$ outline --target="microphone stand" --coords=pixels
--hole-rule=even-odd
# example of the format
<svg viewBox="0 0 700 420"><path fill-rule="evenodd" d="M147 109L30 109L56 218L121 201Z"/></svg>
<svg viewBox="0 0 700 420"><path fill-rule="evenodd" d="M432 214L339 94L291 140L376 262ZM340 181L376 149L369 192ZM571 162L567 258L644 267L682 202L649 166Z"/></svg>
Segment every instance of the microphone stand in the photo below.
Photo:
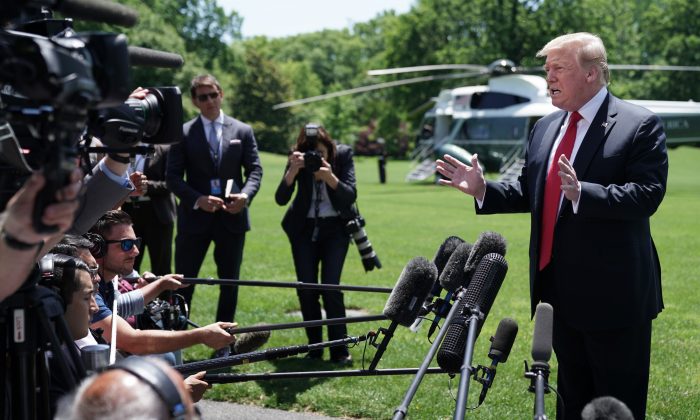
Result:
<svg viewBox="0 0 700 420"><path fill-rule="evenodd" d="M228 328L227 331L231 334L236 334L253 332L279 330L306 327L310 327L334 325L355 323L386 320L387 316L383 315L373 315L353 317L338 318L334 318L317 320L303 321L288 323L257 325L249 327L238 327ZM197 328L201 327L201 326L189 320L188 321L189 324Z"/></svg>
<svg viewBox="0 0 700 420"><path fill-rule="evenodd" d="M455 302L443 322L443 328L440 329L436 337L408 389L400 405L394 410L393 420L400 420L405 418L410 404L424 376L429 370L429 366L433 359L447 331L446 327L456 315L459 310L459 302L465 294L466 289L462 287L458 294Z"/></svg>
<svg viewBox="0 0 700 420"><path fill-rule="evenodd" d="M335 377L353 377L376 376L391 376L409 374L415 374L418 369L414 368L397 368L393 369L355 370L327 371L295 372L281 372L250 374L224 373L216 374L206 374L203 380L208 383L213 384L221 384L251 381L282 379L326 378ZM429 368L425 373L432 374L447 373L440 368Z"/></svg>
<svg viewBox="0 0 700 420"><path fill-rule="evenodd" d="M272 348L261 351L253 352L196 362L189 363L173 366L179 373L185 376L198 372L267 360L279 359L296 355L314 350L357 343L366 340L366 336L348 337L342 339L313 344Z"/></svg>
<svg viewBox="0 0 700 420"><path fill-rule="evenodd" d="M471 312L471 316L467 319L468 327L468 332L462 367L461 368L457 402L453 420L464 419L465 416L468 394L470 382L469 382L473 369L471 365L473 354L474 346L476 339L479 320L483 319L484 315L480 311L478 306L466 308Z"/></svg>
<svg viewBox="0 0 700 420"><path fill-rule="evenodd" d="M368 286L338 285L310 283L296 282L263 281L255 280L244 280L222 279L192 278L182 278L182 284L198 284L217 285L240 286L250 286L273 287L302 289L321 290L359 291L368 292L387 293L391 293L393 289L380 287Z"/></svg>
<svg viewBox="0 0 700 420"><path fill-rule="evenodd" d="M546 362L538 361L534 361L532 365L532 370L528 370L527 362L525 362L525 377L531 380L531 384L528 390L535 393L534 416L534 420L547 420L544 401L545 394L549 392L548 379L550 371L549 370L549 364Z"/></svg>
<svg viewBox="0 0 700 420"><path fill-rule="evenodd" d="M375 370L378 363L386 349L399 323L392 321L388 329L380 328L379 332L384 334L382 341L378 347L374 357L369 366L368 370ZM376 341L376 336L373 336L369 342L374 345L375 339Z"/></svg>

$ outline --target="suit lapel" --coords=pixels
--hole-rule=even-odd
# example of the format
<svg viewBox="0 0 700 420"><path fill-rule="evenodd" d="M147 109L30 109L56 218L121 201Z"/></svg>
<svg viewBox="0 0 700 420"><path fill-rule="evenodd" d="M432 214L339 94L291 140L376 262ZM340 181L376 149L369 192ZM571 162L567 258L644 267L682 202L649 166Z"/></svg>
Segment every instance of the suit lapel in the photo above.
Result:
<svg viewBox="0 0 700 420"><path fill-rule="evenodd" d="M224 117L224 122L222 132L222 136L221 140L222 142L221 153L221 157L225 156L230 144L231 139L233 139L234 129L232 121L228 117Z"/></svg>
<svg viewBox="0 0 700 420"><path fill-rule="evenodd" d="M611 99L609 92L592 122L581 144L574 161L573 166L579 180L584 178L592 160L596 152L616 123L615 117L617 113L614 103Z"/></svg>

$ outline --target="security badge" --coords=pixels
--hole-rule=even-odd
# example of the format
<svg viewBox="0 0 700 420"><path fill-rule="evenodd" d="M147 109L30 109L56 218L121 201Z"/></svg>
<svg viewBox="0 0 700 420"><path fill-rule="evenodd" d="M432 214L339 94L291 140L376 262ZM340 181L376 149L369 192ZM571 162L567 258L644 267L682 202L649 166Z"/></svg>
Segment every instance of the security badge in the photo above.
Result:
<svg viewBox="0 0 700 420"><path fill-rule="evenodd" d="M217 178L218 179L211 179L210 182L210 194L216 196L221 195L222 191L221 184L221 180Z"/></svg>

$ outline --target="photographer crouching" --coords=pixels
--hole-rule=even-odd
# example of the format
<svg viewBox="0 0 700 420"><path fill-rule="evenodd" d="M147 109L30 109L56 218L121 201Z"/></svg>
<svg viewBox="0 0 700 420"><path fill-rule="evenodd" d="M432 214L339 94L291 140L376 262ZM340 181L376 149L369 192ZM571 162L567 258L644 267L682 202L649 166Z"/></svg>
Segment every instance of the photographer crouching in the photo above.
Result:
<svg viewBox="0 0 700 420"><path fill-rule="evenodd" d="M318 283L319 264L322 284L339 284L342 270L349 245L349 237L345 230L346 221L355 217L351 209L356 197L356 183L352 149L344 145L336 145L324 127L314 124L307 124L300 132L293 150L290 154L285 173L275 193L277 205L286 205L290 200L297 184L298 191L282 222L282 226L290 241L297 279L301 282ZM346 317L342 291L297 290L304 321L322 319L319 297L322 297L327 319ZM346 346L330 348L331 361L349 365L352 361ZM348 333L345 324L328 326L328 340L342 339ZM310 344L322 342L322 327L308 327L306 332ZM324 350L315 350L308 353L308 358L321 359Z"/></svg>

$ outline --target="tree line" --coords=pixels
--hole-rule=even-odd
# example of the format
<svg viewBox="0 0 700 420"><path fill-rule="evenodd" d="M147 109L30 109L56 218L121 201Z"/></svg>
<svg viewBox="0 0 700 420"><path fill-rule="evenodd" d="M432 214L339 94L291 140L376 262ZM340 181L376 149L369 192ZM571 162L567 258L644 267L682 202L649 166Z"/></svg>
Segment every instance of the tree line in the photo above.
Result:
<svg viewBox="0 0 700 420"><path fill-rule="evenodd" d="M255 37L243 39L240 29L245 17L234 11L228 13L213 0L118 0L139 12L140 20L137 26L128 28L83 22L76 22L76 30L103 30L126 33L129 44L178 53L185 57L185 65L178 70L135 68L132 75L134 87L177 85L183 90L186 118L197 114L188 97L188 81L196 74L210 72L219 79L225 92L225 112L253 125L261 150L279 153L287 152L305 121L321 122L337 140L350 145L371 119L377 120L376 135L386 139L389 152L395 151L402 121L412 130L417 128L424 112L432 106L431 100L444 88L486 83L486 79L471 78L421 83L331 99L306 105L275 110L271 107L278 103L354 87L399 79L395 76L370 77L365 73L370 69L453 63L485 65L499 58L507 58L522 66L540 66L543 62L534 55L550 39L563 33L585 31L599 34L607 45L609 62L617 64L658 64L700 66L700 8L697 0L469 0L417 0L409 12L398 15L389 11L347 29L321 31L280 38ZM636 99L677 100L700 100L700 73L648 71L614 71L609 89L621 98Z"/></svg>

